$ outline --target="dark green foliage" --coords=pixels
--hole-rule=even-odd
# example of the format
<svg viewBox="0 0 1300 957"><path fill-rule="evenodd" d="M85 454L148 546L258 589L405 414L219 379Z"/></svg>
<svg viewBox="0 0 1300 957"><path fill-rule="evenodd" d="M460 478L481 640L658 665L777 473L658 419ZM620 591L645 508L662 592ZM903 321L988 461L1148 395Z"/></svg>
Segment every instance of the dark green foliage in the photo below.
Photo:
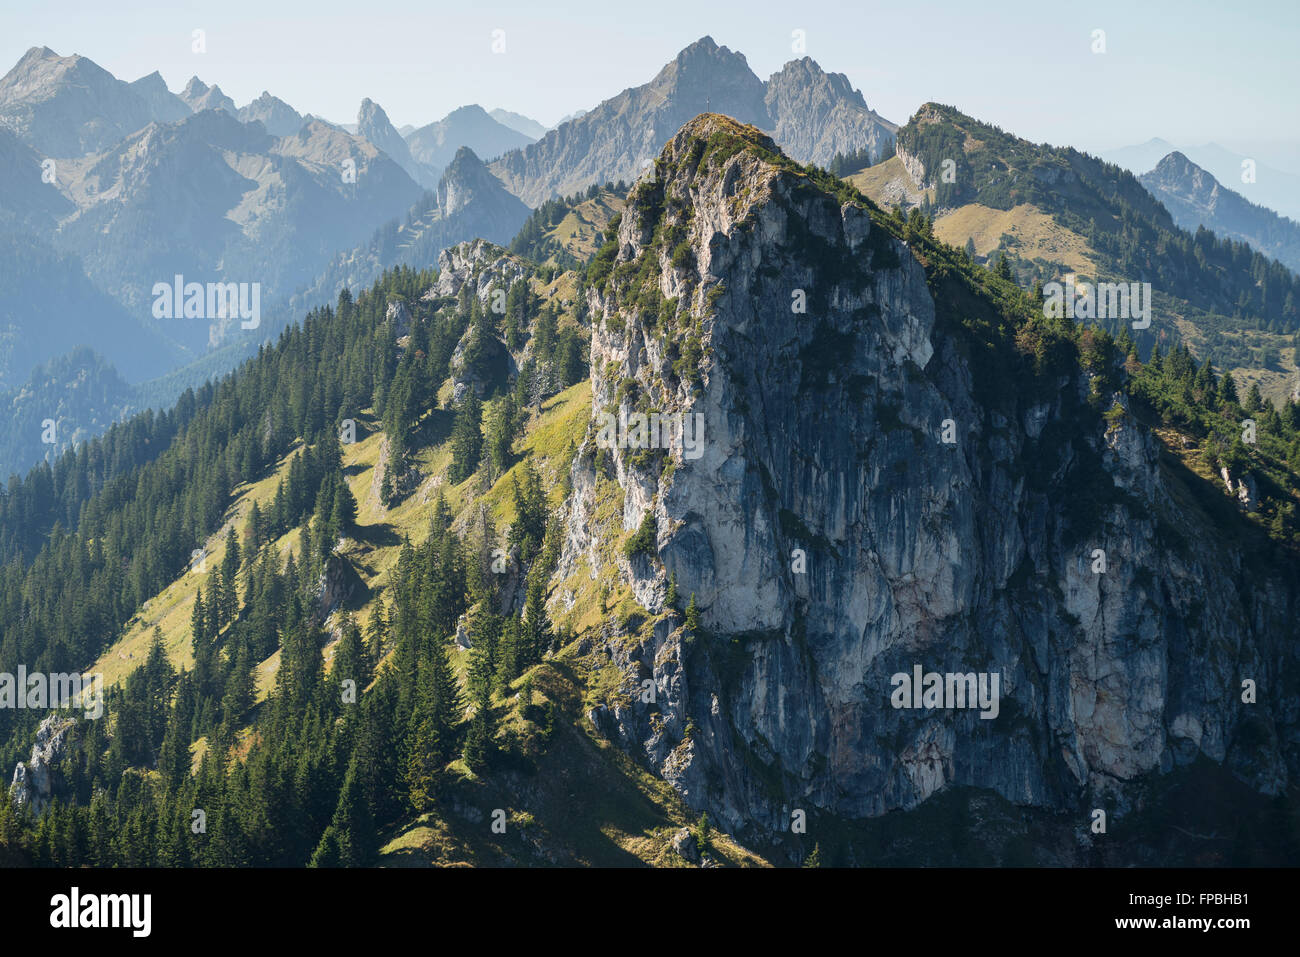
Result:
<svg viewBox="0 0 1300 957"><path fill-rule="evenodd" d="M640 553L652 557L657 551L657 522L653 509L647 511L640 525L635 533L627 539L624 545L624 554L630 560Z"/></svg>
<svg viewBox="0 0 1300 957"><path fill-rule="evenodd" d="M694 634L699 632L701 625L701 619L694 592L693 591L685 613L685 628L689 633Z"/></svg>
<svg viewBox="0 0 1300 957"><path fill-rule="evenodd" d="M594 184L582 192L566 197L546 200L534 211L511 243L509 248L512 253L539 263L550 260L561 270L580 268L582 264L577 258L562 247L560 243L545 234L559 224L581 203L606 195L612 197L626 194L626 183L606 183L603 187Z"/></svg>
<svg viewBox="0 0 1300 957"><path fill-rule="evenodd" d="M481 422L482 418L482 406L478 398L470 391L466 396L457 410L451 441L452 463L448 471L449 479L455 483L462 482L475 472L479 465L482 446Z"/></svg>
<svg viewBox="0 0 1300 957"><path fill-rule="evenodd" d="M1287 332L1300 329L1300 277L1243 243L1218 238L1203 227L1192 233L1177 227L1166 210L1131 173L1073 149L1030 143L966 116L950 106L928 104L923 109L934 122L910 122L898 131L898 145L921 161L941 209L976 202L1002 211L1027 202L1049 212L1059 224L1083 236L1100 255L1103 268L1114 277L1148 278L1157 292L1186 301L1196 319L1218 329L1226 316ZM952 162L952 183L942 175L945 160ZM968 150L971 140L980 146Z"/></svg>

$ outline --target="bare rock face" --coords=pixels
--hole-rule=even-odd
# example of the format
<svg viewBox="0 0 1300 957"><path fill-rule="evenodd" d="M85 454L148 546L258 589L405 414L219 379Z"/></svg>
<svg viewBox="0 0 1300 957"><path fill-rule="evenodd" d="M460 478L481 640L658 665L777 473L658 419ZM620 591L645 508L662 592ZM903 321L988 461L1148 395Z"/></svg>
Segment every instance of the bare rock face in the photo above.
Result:
<svg viewBox="0 0 1300 957"><path fill-rule="evenodd" d="M1226 466L1221 466L1220 475L1228 493L1233 496L1244 510L1253 512L1258 510L1259 505L1257 485L1253 476L1248 472L1235 479Z"/></svg>
<svg viewBox="0 0 1300 957"><path fill-rule="evenodd" d="M336 553L331 553L326 560L317 585L317 621L323 621L352 595L357 587L358 579L356 572L345 558Z"/></svg>
<svg viewBox="0 0 1300 957"><path fill-rule="evenodd" d="M876 158L892 152L897 127L874 112L843 74L827 74L808 56L787 64L767 81L765 100L772 123L772 135L785 153L802 162L828 167L836 154L868 150Z"/></svg>
<svg viewBox="0 0 1300 957"><path fill-rule="evenodd" d="M395 338L401 338L409 334L411 325L411 316L410 311L405 301L399 299L388 304L385 315L385 321L393 324L393 333Z"/></svg>
<svg viewBox="0 0 1300 957"><path fill-rule="evenodd" d="M648 411L702 416L703 442L697 453L597 447L595 421L574 463L555 601L563 601L565 579L597 568L603 542L622 539L652 511L658 528L652 556L619 561L621 578L650 613L662 612L668 575L675 572L682 604L694 593L704 625L694 636L669 615L637 635L611 635L604 650L625 675L628 696L600 722L725 831L759 837L788 830L792 808L859 819L912 808L951 785L988 789L1018 805L1060 810L1087 807L1149 774L1208 757L1270 795L1294 778L1299 702L1282 677L1295 667L1295 590L1222 545L1208 518L1173 503L1151 434L1127 416L1113 426L1088 405L1089 380L1081 370L1044 396L992 381L973 367L961 323L978 302L958 299L872 217L785 163L771 140L722 116L692 120L663 150L656 180L638 185L622 218L612 275L591 291L593 416ZM998 676L996 715L973 708L896 708L892 676L926 671ZM603 473L617 482L624 508L611 528L598 521L597 487ZM1242 703L1242 680L1278 689L1268 702ZM655 695L633 694L649 679Z"/></svg>
<svg viewBox="0 0 1300 957"><path fill-rule="evenodd" d="M690 829L683 826L674 836L671 843L673 851L689 863L700 864L700 854L696 839Z"/></svg>
<svg viewBox="0 0 1300 957"><path fill-rule="evenodd" d="M145 126L153 119L149 103L127 84L119 80L87 58L76 55L62 57L47 47L32 47L0 81L0 120L44 156L77 157L103 149Z"/></svg>
<svg viewBox="0 0 1300 957"><path fill-rule="evenodd" d="M504 297L513 284L525 275L526 267L522 262L486 240L474 240L445 249L439 256L439 272L437 284L430 292L442 297L456 297L468 285L470 295L477 298L487 311L504 305ZM450 360L454 403L460 403L468 392L483 399L489 382L515 378L518 370L514 359L503 341L492 335L482 335L471 325L458 343ZM499 302L494 297L494 291L500 291Z"/></svg>
<svg viewBox="0 0 1300 957"><path fill-rule="evenodd" d="M467 282L471 283L471 293L486 303L494 284L507 289L517 279L525 275L526 266L514 257L505 254L501 247L481 239L460 243L443 250L438 257L438 280L435 288L438 296L451 297L459 295L462 286Z"/></svg>
<svg viewBox="0 0 1300 957"><path fill-rule="evenodd" d="M788 155L803 163L828 164L836 154L868 149L876 156L891 149L896 126L876 114L842 74L827 74L808 56L790 62L764 82L753 73L744 55L705 36L686 47L649 82L627 90L546 132L535 142L510 152L491 163L492 172L515 194L534 207L553 195L566 195L594 183L636 180L664 142L683 125L702 112L714 111L770 131Z"/></svg>
<svg viewBox="0 0 1300 957"><path fill-rule="evenodd" d="M904 166L912 180L915 184L923 189L933 185L920 158L909 153L903 147L896 147L896 154Z"/></svg>
<svg viewBox="0 0 1300 957"><path fill-rule="evenodd" d="M20 806L29 806L37 817L41 816L52 800L65 794L60 765L70 750L77 747L75 735L76 719L51 713L39 726L29 761L17 763L10 790L13 800Z"/></svg>
<svg viewBox="0 0 1300 957"><path fill-rule="evenodd" d="M281 99L264 90L259 97L238 110L237 117L242 123L260 122L271 136L281 137L294 135L300 130L304 122L303 116Z"/></svg>

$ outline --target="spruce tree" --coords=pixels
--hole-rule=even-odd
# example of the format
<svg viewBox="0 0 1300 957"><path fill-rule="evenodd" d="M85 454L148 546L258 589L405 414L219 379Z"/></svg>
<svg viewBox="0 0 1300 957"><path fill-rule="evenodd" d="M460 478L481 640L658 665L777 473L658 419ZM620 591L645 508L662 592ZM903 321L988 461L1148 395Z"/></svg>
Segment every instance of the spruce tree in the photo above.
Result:
<svg viewBox="0 0 1300 957"><path fill-rule="evenodd" d="M697 606L695 593L693 591L685 615L685 627L688 632L694 634L699 631L701 622L699 610Z"/></svg>
<svg viewBox="0 0 1300 957"><path fill-rule="evenodd" d="M479 465L482 444L481 423L482 413L480 400L470 391L463 400L457 411L451 438L451 448L453 459L448 471L449 480L455 483L462 482L474 473Z"/></svg>

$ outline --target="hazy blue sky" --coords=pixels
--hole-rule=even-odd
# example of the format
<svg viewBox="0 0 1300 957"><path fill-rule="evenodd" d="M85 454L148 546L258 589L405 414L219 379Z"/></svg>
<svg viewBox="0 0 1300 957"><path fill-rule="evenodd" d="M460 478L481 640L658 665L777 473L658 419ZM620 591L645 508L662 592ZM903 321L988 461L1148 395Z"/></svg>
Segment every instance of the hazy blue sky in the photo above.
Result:
<svg viewBox="0 0 1300 957"><path fill-rule="evenodd" d="M1300 139L1300 4L1295 0L1254 0L1231 4L1176 0L1078 3L1055 0L776 3L769 0L655 0L643 3L577 0L444 3L414 0L227 0L211 3L0 0L0 69L7 70L30 46L45 45L64 55L80 52L127 81L158 69L174 91L193 74L218 85L241 106L267 89L300 110L351 123L363 96L379 101L396 125L427 123L468 102L512 109L548 124L648 79L682 47L705 34L743 54L762 79L792 58L791 31L805 30L808 54L828 70L845 73L879 113L900 124L927 99L945 102L1034 141L1067 143L1095 151L1161 136L1181 144ZM191 52L192 30L206 30L207 53ZM1090 52L1095 29L1105 30L1106 53ZM492 53L492 30L505 30L505 53Z"/></svg>

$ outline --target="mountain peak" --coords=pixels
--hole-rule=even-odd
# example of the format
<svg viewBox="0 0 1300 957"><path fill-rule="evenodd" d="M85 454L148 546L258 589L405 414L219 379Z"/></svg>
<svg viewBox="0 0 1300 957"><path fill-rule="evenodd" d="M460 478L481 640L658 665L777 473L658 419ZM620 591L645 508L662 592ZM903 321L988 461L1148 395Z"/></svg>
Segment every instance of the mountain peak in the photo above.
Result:
<svg viewBox="0 0 1300 957"><path fill-rule="evenodd" d="M242 122L261 122L266 131L277 137L289 136L297 132L303 125L303 117L287 103L264 90L259 97L240 109L235 116ZM213 95L219 95L219 90L213 87Z"/></svg>
<svg viewBox="0 0 1300 957"><path fill-rule="evenodd" d="M492 119L485 109L478 104L467 104L452 111L445 116L442 122L454 119L466 119L471 118L478 119L482 118L487 119Z"/></svg>
<svg viewBox="0 0 1300 957"><path fill-rule="evenodd" d="M458 148L452 161L448 168L449 171L467 163L481 167L486 168L475 152L469 146L462 146Z"/></svg>
<svg viewBox="0 0 1300 957"><path fill-rule="evenodd" d="M1155 168L1157 170L1175 168L1191 168L1199 170L1201 169L1189 159L1185 154L1177 150L1173 150L1161 159Z"/></svg>
<svg viewBox="0 0 1300 957"><path fill-rule="evenodd" d="M358 112L358 127L366 123L380 123L391 127L391 122L384 109L377 103L366 96L361 102Z"/></svg>
<svg viewBox="0 0 1300 957"><path fill-rule="evenodd" d="M44 61L57 61L65 59L47 46L33 46L26 51L15 66L15 69Z"/></svg>
<svg viewBox="0 0 1300 957"><path fill-rule="evenodd" d="M673 139L678 140L694 138L706 141L718 133L740 138L746 146L754 147L773 153L781 152L771 137L755 126L741 122L724 114L713 112L703 112L688 121Z"/></svg>
<svg viewBox="0 0 1300 957"><path fill-rule="evenodd" d="M705 36L679 51L673 61L660 71L660 77L669 72L688 72L697 67L704 68L721 65L734 70L741 70L752 75L745 56L741 53L719 45L709 36Z"/></svg>
<svg viewBox="0 0 1300 957"><path fill-rule="evenodd" d="M725 48L718 45L711 36L705 35L687 46L680 51L675 59L679 61L703 54L711 54Z"/></svg>
<svg viewBox="0 0 1300 957"><path fill-rule="evenodd" d="M799 92L824 93L828 101L846 100L863 109L869 109L862 94L854 88L845 74L825 71L812 57L805 56L799 59L787 62L780 71L772 75L768 82L768 97L770 102L774 96L782 95L782 87L796 87Z"/></svg>

